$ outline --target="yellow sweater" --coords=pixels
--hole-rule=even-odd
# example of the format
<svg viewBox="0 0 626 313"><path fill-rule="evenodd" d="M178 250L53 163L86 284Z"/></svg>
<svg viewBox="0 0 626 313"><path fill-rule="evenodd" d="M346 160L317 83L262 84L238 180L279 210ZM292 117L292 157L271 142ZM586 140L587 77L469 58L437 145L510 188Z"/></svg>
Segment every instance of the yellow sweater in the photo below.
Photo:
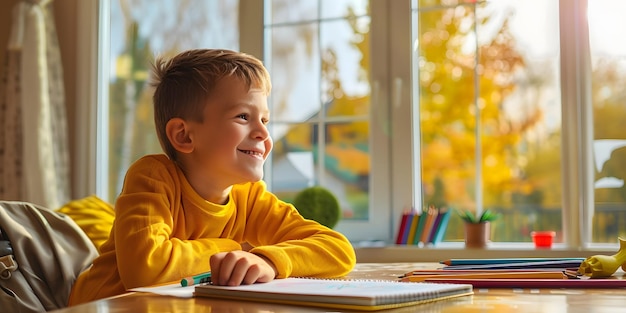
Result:
<svg viewBox="0 0 626 313"><path fill-rule="evenodd" d="M179 168L164 155L150 155L142 158L133 164L128 171L123 189L115 205L116 216L109 239L101 247L99 256L95 259L91 268L80 275L73 287L69 302L72 305L124 293L127 289L177 281L182 278L210 270L209 257L217 252L241 250L241 244L247 242L254 247L250 252L265 256L273 262L277 269L279 278L294 276L321 277L334 277L343 276L353 269L356 259L354 251L348 240L341 234L317 223L303 218L292 205L284 202L268 191L263 181L233 186L227 205L219 205L206 201L195 192Z"/></svg>

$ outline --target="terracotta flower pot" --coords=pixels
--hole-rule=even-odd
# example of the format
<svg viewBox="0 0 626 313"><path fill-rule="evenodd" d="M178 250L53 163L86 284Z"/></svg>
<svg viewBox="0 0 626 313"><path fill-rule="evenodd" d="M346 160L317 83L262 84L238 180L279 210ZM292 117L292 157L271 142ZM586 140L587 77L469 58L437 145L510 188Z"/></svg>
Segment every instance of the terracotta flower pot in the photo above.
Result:
<svg viewBox="0 0 626 313"><path fill-rule="evenodd" d="M482 223L465 223L465 244L466 248L485 248L490 240L490 222L484 222Z"/></svg>

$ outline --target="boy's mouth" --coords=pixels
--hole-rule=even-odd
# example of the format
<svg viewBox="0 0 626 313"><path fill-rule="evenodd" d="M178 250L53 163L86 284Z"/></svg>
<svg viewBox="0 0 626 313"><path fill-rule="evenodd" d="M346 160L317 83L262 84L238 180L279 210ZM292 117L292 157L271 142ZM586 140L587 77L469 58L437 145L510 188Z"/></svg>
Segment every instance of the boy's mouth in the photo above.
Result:
<svg viewBox="0 0 626 313"><path fill-rule="evenodd" d="M263 153L262 153L258 151L248 150L243 150L239 149L237 150L245 154L256 156L263 156Z"/></svg>

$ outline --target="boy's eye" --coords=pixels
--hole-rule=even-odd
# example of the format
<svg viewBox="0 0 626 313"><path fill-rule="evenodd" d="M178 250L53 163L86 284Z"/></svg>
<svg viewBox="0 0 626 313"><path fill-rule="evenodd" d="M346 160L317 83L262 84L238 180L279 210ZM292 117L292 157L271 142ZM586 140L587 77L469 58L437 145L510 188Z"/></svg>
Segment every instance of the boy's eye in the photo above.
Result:
<svg viewBox="0 0 626 313"><path fill-rule="evenodd" d="M247 121L248 119L249 121L250 117L249 115L245 113L242 113L236 116L236 117ZM269 123L269 119L267 118L261 118L261 122L265 125Z"/></svg>

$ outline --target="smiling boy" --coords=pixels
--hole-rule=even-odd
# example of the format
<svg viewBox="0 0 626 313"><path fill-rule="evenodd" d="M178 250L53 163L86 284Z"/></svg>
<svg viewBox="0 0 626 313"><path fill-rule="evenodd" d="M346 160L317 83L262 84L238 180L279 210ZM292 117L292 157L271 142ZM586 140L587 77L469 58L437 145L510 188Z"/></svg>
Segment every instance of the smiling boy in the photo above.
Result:
<svg viewBox="0 0 626 313"><path fill-rule="evenodd" d="M136 161L128 170L122 191L115 204L116 216L110 236L91 268L80 275L73 288L69 303L71 305L120 294L131 288L177 281L185 277L211 270L213 284L232 285L259 283L292 276L333 277L345 275L354 267L356 260L352 246L343 235L313 221L304 219L291 204L285 203L268 191L263 180L263 165L273 146L267 126L269 115L267 100L271 89L270 76L259 60L246 54L225 50L198 49L183 52L169 60L157 59L153 72L155 127L165 155L147 155Z"/></svg>

